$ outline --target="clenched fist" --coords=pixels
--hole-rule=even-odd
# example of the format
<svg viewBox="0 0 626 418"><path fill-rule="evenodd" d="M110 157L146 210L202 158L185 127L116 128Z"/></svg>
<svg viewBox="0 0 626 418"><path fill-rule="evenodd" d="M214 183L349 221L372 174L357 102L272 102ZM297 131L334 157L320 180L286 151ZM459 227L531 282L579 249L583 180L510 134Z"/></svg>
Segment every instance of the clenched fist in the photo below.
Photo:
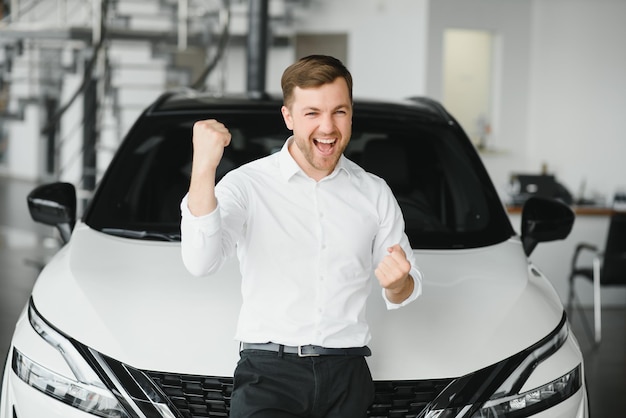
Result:
<svg viewBox="0 0 626 418"><path fill-rule="evenodd" d="M411 264L407 259L406 254L399 244L388 248L388 255L384 257L375 270L375 274L378 279L381 286L385 289L386 295L390 302L395 303L401 303L412 294L414 285L413 279L410 275Z"/></svg>
<svg viewBox="0 0 626 418"><path fill-rule="evenodd" d="M231 136L230 131L220 122L213 119L194 122L193 131L193 145L194 149L193 160L194 169L201 170L206 169L215 170L220 162L224 152L224 148L230 144Z"/></svg>
<svg viewBox="0 0 626 418"><path fill-rule="evenodd" d="M196 216L200 216L209 213L215 209L217 205L215 194L215 188L216 170L224 154L224 148L230 144L231 139L231 135L228 129L221 122L211 119L196 122L193 127L193 148L192 169L190 185L188 197L188 207L192 214Z"/></svg>

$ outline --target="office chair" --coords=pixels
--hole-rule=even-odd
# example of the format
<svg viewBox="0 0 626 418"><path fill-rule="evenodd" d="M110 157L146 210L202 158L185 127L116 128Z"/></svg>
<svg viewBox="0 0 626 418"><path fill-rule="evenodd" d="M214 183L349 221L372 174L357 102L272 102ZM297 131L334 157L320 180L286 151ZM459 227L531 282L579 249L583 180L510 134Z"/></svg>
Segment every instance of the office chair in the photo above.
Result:
<svg viewBox="0 0 626 418"><path fill-rule="evenodd" d="M590 280L593 286L594 330L594 339L598 345L601 340L601 301L600 292L601 286L626 286L626 212L614 212L611 216L608 233L604 250L600 250L597 246L582 242L577 245L572 260L572 267L569 279L569 293L568 310L572 308L575 295L575 278L580 277ZM579 265L579 257L584 251L590 251L593 256L591 265Z"/></svg>

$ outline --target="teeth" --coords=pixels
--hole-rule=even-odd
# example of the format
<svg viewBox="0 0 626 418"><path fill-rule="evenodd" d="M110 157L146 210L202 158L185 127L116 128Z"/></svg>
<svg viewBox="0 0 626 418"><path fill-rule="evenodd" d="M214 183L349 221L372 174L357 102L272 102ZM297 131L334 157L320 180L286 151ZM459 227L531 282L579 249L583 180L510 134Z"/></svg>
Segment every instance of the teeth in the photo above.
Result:
<svg viewBox="0 0 626 418"><path fill-rule="evenodd" d="M325 144L331 144L335 142L335 139L317 139L318 142Z"/></svg>

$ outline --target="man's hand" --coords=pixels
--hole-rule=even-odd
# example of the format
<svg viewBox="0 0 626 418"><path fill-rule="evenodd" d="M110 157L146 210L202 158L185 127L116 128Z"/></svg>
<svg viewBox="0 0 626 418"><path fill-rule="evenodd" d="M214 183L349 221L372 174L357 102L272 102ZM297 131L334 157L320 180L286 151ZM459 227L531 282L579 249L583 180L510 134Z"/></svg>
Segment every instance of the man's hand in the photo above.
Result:
<svg viewBox="0 0 626 418"><path fill-rule="evenodd" d="M413 292L414 284L413 278L409 274L411 268L411 264L407 259L406 254L398 243L387 250L389 254L383 259L375 270L375 274L378 279L380 284L385 290L386 295L389 301L397 304L402 302L408 298Z"/></svg>
<svg viewBox="0 0 626 418"><path fill-rule="evenodd" d="M224 148L230 144L231 139L231 135L228 129L223 124L216 120L211 119L196 122L193 127L193 155L191 181L189 190L188 203L189 210L196 216L204 215L211 212L216 208L217 204L214 191L215 184L216 170L224 154Z"/></svg>
<svg viewBox="0 0 626 418"><path fill-rule="evenodd" d="M205 120L195 122L193 129L193 146L194 150L193 157L193 166L194 170L210 170L215 171L224 153L224 148L230 144L231 135L227 127L215 119Z"/></svg>

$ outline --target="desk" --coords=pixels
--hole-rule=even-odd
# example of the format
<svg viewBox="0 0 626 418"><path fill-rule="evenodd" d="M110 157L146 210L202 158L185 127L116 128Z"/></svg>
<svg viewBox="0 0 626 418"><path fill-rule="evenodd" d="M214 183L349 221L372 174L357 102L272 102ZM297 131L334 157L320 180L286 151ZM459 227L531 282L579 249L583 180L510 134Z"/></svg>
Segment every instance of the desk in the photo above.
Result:
<svg viewBox="0 0 626 418"><path fill-rule="evenodd" d="M612 208L589 206L574 206L573 209L576 215L576 219L570 235L564 240L543 243L539 243L529 258L548 278L552 283L564 304L567 303L569 288L568 279L571 267L571 262L576 245L580 242L586 242L598 246L601 250L605 244L609 226L610 216L615 212ZM602 288L602 307L626 307L626 289L621 287ZM583 305L591 307L593 303L593 291L591 282L583 280L576 280L577 295ZM521 218L521 207L507 207L509 217L515 230L520 234ZM587 251L584 257L579 260L584 263L591 262L591 254Z"/></svg>
<svg viewBox="0 0 626 418"><path fill-rule="evenodd" d="M588 206L571 206L577 216L581 215L586 216L608 216L612 215L615 211L611 207ZM507 206L507 212L510 214L521 214L522 206Z"/></svg>

